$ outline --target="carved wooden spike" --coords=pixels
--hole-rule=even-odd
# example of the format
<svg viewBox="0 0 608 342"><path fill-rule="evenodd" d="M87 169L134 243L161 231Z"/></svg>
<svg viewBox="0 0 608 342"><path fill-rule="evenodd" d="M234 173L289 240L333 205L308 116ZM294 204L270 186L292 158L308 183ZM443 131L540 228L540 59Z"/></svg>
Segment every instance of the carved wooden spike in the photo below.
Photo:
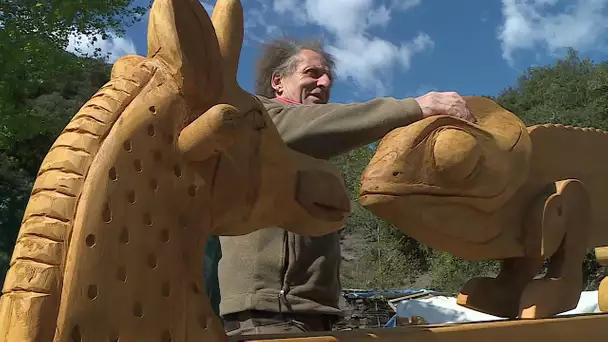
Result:
<svg viewBox="0 0 608 342"><path fill-rule="evenodd" d="M244 26L243 9L239 0L217 0L211 19L213 24L218 38L218 42L223 61L223 67L224 77L234 83L236 83L237 71L244 34Z"/></svg>
<svg viewBox="0 0 608 342"><path fill-rule="evenodd" d="M153 3L150 13L148 31L148 56L161 59L165 62L171 75L175 79L180 90L186 98L191 108L195 111L203 111L209 108L223 90L222 61L216 36L210 19L198 0L158 0Z"/></svg>
<svg viewBox="0 0 608 342"><path fill-rule="evenodd" d="M218 43L208 17L200 4L190 0L157 0L152 7L149 46L153 47L149 57L130 56L120 59L113 68L111 80L81 108L55 142L42 164L27 207L0 301L0 341L164 341L225 340L223 329L212 311L204 290L203 259L206 237L220 224L228 231L246 232L278 224L297 229L301 233L325 234L341 228L347 212L331 201L344 200L339 196L324 203L325 192L307 193L305 197L323 205L321 214L309 208L310 203L298 196L299 175L303 172L322 173L329 177L312 177L345 197L346 193L339 174L328 162L304 157L287 149L263 108L244 112L219 101L222 94L220 63ZM233 189L229 194L236 201L216 202L222 189ZM230 129L225 118L236 117L236 129ZM220 152L211 151L202 142L213 142ZM240 218L232 221L221 215L235 213ZM241 188L230 188L226 183L247 184ZM210 109L208 117L200 117L201 109ZM238 178L224 178L219 175L232 175Z"/></svg>

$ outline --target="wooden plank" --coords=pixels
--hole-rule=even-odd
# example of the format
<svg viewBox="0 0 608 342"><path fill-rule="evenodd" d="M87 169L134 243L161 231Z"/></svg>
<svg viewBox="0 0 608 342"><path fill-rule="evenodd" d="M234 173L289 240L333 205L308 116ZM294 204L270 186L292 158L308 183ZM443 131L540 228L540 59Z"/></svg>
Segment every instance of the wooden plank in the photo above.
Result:
<svg viewBox="0 0 608 342"><path fill-rule="evenodd" d="M574 316L563 316L545 319L484 322L438 325L425 325L390 328L364 329L355 331L346 331L269 335L260 335L252 336L248 339L242 336L227 338L232 342L242 341L257 342L417 342L460 342L481 341L504 342L539 342L544 341L559 342L608 341L608 335L608 314L589 314Z"/></svg>

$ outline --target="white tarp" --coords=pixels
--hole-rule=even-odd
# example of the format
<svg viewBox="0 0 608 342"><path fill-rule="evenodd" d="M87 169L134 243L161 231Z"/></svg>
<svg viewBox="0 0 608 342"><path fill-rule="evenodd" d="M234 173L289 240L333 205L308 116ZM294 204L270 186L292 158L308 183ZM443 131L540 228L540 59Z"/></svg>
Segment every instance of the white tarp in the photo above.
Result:
<svg viewBox="0 0 608 342"><path fill-rule="evenodd" d="M409 318L412 316L422 316L428 324L436 324L487 321L504 319L498 317L478 312L461 306L456 303L456 298L452 297L437 296L428 298L404 300L397 305L396 316ZM590 313L600 313L598 305L598 291L587 291L582 293L578 304L575 309L565 312L559 315Z"/></svg>

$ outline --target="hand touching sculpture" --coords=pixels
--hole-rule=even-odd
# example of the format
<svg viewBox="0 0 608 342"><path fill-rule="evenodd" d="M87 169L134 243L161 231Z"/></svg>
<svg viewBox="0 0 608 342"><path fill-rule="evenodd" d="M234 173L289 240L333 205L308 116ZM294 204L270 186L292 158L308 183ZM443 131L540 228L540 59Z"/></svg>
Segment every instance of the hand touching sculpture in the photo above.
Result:
<svg viewBox="0 0 608 342"><path fill-rule="evenodd" d="M418 103L421 108L424 118L435 115L447 115L457 117L470 122L475 122L475 118L471 113L463 97L462 97L455 92L430 92L426 94L416 98Z"/></svg>

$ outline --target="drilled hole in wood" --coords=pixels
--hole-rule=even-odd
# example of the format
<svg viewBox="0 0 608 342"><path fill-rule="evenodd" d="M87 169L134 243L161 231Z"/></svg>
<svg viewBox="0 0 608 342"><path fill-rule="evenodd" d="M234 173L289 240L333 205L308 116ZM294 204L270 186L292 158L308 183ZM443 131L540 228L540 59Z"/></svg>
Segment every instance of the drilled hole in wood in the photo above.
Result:
<svg viewBox="0 0 608 342"><path fill-rule="evenodd" d="M129 203L134 204L136 201L136 196L134 191L129 191L127 195L127 199Z"/></svg>
<svg viewBox="0 0 608 342"><path fill-rule="evenodd" d="M164 342L172 342L172 338L170 332L167 330L163 330L161 334L161 341Z"/></svg>
<svg viewBox="0 0 608 342"><path fill-rule="evenodd" d="M122 282L126 282L127 278L127 276L126 267L122 266L120 266L117 271L117 279Z"/></svg>
<svg viewBox="0 0 608 342"><path fill-rule="evenodd" d="M112 219L112 214L108 204L106 204L103 210L102 214L102 218L105 223L111 223Z"/></svg>
<svg viewBox="0 0 608 342"><path fill-rule="evenodd" d="M188 189L188 194L192 197L196 197L198 188L194 185L190 185Z"/></svg>
<svg viewBox="0 0 608 342"><path fill-rule="evenodd" d="M199 316L199 324L201 328L206 330L208 326L208 320L207 316L204 313Z"/></svg>
<svg viewBox="0 0 608 342"><path fill-rule="evenodd" d="M163 282L161 286L161 292L162 296L166 298L170 297L171 293L171 289L170 284L169 282Z"/></svg>
<svg viewBox="0 0 608 342"><path fill-rule="evenodd" d="M77 324L72 330L71 335L71 341L74 342L80 342L82 341L82 337L81 333L80 328Z"/></svg>
<svg viewBox="0 0 608 342"><path fill-rule="evenodd" d="M131 140L126 140L123 145L124 150L128 152L131 152L132 150L132 144Z"/></svg>
<svg viewBox="0 0 608 342"><path fill-rule="evenodd" d="M155 106L151 106L150 105L149 110L152 114L156 114L156 110Z"/></svg>
<svg viewBox="0 0 608 342"><path fill-rule="evenodd" d="M88 247L93 247L95 245L96 239L95 235L91 234L90 234L85 238L85 242Z"/></svg>
<svg viewBox="0 0 608 342"><path fill-rule="evenodd" d="M149 136L154 136L156 132L155 133L155 129L153 125L151 123L147 128L147 132Z"/></svg>
<svg viewBox="0 0 608 342"><path fill-rule="evenodd" d="M174 165L174 173L176 177L180 178L182 175L182 171L180 166L178 165Z"/></svg>
<svg viewBox="0 0 608 342"><path fill-rule="evenodd" d="M192 284L192 290L195 294L199 294L200 293L200 289L198 284L195 282L193 283Z"/></svg>
<svg viewBox="0 0 608 342"><path fill-rule="evenodd" d="M167 229L162 229L160 232L160 238L162 242L168 242L170 238L169 230Z"/></svg>
<svg viewBox="0 0 608 342"><path fill-rule="evenodd" d="M158 188L158 181L155 179L151 179L149 183L150 188L154 191L156 191Z"/></svg>
<svg viewBox="0 0 608 342"><path fill-rule="evenodd" d="M109 179L113 181L116 181L118 178L117 173L115 167L112 167L109 171Z"/></svg>
<svg viewBox="0 0 608 342"><path fill-rule="evenodd" d="M137 172L141 172L143 168L143 166L141 160L137 159L134 162L134 168Z"/></svg>
<svg viewBox="0 0 608 342"><path fill-rule="evenodd" d="M87 290L87 297L91 300L93 300L97 298L98 294L98 287L95 285L89 285L88 289Z"/></svg>
<svg viewBox="0 0 608 342"><path fill-rule="evenodd" d="M160 151L156 150L157 151L154 151L153 155L153 159L158 162L160 162L162 159L162 155Z"/></svg>
<svg viewBox="0 0 608 342"><path fill-rule="evenodd" d="M133 306L133 315L140 318L144 316L143 308L142 304L139 302L135 302Z"/></svg>
<svg viewBox="0 0 608 342"><path fill-rule="evenodd" d="M120 242L124 244L128 244L130 240L130 237L128 229L125 227L123 227L119 239Z"/></svg>
<svg viewBox="0 0 608 342"><path fill-rule="evenodd" d="M145 213L143 216L143 221L146 226L152 226L153 222L152 221L151 215L149 213Z"/></svg>
<svg viewBox="0 0 608 342"><path fill-rule="evenodd" d="M147 263L150 268L155 269L157 266L157 257L152 253L147 256Z"/></svg>

